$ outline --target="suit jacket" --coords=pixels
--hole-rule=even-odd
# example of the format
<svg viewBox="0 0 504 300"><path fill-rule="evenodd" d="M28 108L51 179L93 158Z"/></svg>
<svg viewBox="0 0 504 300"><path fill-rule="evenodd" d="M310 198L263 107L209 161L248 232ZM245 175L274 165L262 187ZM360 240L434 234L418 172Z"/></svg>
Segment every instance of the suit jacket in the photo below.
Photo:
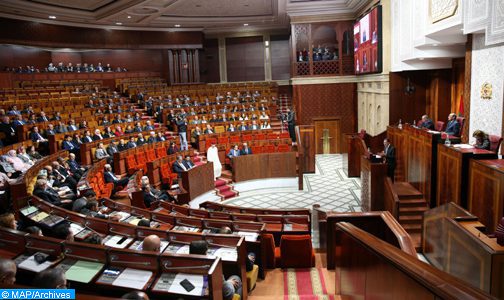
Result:
<svg viewBox="0 0 504 300"><path fill-rule="evenodd" d="M138 146L140 146L147 143L148 142L144 139L137 139L136 143L137 143Z"/></svg>
<svg viewBox="0 0 504 300"><path fill-rule="evenodd" d="M175 161L173 164L173 172L179 174L185 171L183 167L178 163L180 162ZM183 163L182 164L183 166ZM184 166L185 168L185 165Z"/></svg>
<svg viewBox="0 0 504 300"><path fill-rule="evenodd" d="M241 150L230 149L230 150L227 156L230 158L240 156L241 154Z"/></svg>
<svg viewBox="0 0 504 300"><path fill-rule="evenodd" d="M75 172L79 170L80 169L80 165L74 160L68 160L67 162L72 172Z"/></svg>
<svg viewBox="0 0 504 300"><path fill-rule="evenodd" d="M68 131L71 132L69 131L74 131L78 129L76 125L69 125L67 128Z"/></svg>
<svg viewBox="0 0 504 300"><path fill-rule="evenodd" d="M17 126L21 126L27 123L23 122L25 121L19 120L15 120L12 122L12 126L17 127Z"/></svg>
<svg viewBox="0 0 504 300"><path fill-rule="evenodd" d="M116 183L118 180L116 176L114 179L115 173L114 175L110 172L104 172L104 178L106 183Z"/></svg>
<svg viewBox="0 0 504 300"><path fill-rule="evenodd" d="M446 128L445 132L450 135L456 135L458 136L460 132L460 125L458 121L456 120L452 120L454 121L449 121Z"/></svg>
<svg viewBox="0 0 504 300"><path fill-rule="evenodd" d="M119 152L119 148L118 150L117 146L113 145L114 146L110 145L109 145L106 150L108 154L112 157L114 153Z"/></svg>
<svg viewBox="0 0 504 300"><path fill-rule="evenodd" d="M148 144L152 144L156 142L157 142L157 137L152 137L152 136L148 138L147 142Z"/></svg>
<svg viewBox="0 0 504 300"><path fill-rule="evenodd" d="M31 132L29 136L31 141L35 142L39 140L44 138L40 133L32 132Z"/></svg>
<svg viewBox="0 0 504 300"><path fill-rule="evenodd" d="M147 208L149 208L151 204L152 203L158 201L158 197L157 199L154 192L148 193L145 191L144 190L143 195L144 203Z"/></svg>
<svg viewBox="0 0 504 300"><path fill-rule="evenodd" d="M252 151L250 147L247 147L247 149L243 148L240 151L240 155L248 155L252 154Z"/></svg>
<svg viewBox="0 0 504 300"><path fill-rule="evenodd" d="M56 134L55 130L46 129L45 133L47 134L45 135L55 135Z"/></svg>
<svg viewBox="0 0 504 300"><path fill-rule="evenodd" d="M387 164L389 167L390 168L395 168L396 163L395 152L395 148L393 145L389 145L388 148L385 149L385 156Z"/></svg>
<svg viewBox="0 0 504 300"><path fill-rule="evenodd" d="M123 151L129 149L128 144L126 143L124 144L119 144L117 148L118 148L118 151Z"/></svg>
<svg viewBox="0 0 504 300"><path fill-rule="evenodd" d="M127 143L126 149L134 148L137 147L137 143L133 142L132 143L131 141Z"/></svg>
<svg viewBox="0 0 504 300"><path fill-rule="evenodd" d="M144 126L143 131L150 131L154 130L154 127L152 126Z"/></svg>
<svg viewBox="0 0 504 300"><path fill-rule="evenodd" d="M96 149L95 153L95 157L98 159L102 159L108 157L109 157L109 155L106 151L105 149Z"/></svg>
<svg viewBox="0 0 504 300"><path fill-rule="evenodd" d="M190 169L196 166L194 164L192 161L183 160L183 162L184 166L188 169Z"/></svg>
<svg viewBox="0 0 504 300"><path fill-rule="evenodd" d="M50 120L45 116L43 117L41 117L37 118L37 122L46 122Z"/></svg>
<svg viewBox="0 0 504 300"><path fill-rule="evenodd" d="M99 140L103 139L103 136L100 136L95 134L94 136L93 134L93 140Z"/></svg>
<svg viewBox="0 0 504 300"><path fill-rule="evenodd" d="M58 194L52 190L48 189L44 190L38 187L34 189L33 194L38 197L45 201L46 201L54 205L61 205L61 200Z"/></svg>
<svg viewBox="0 0 504 300"><path fill-rule="evenodd" d="M86 143L92 142L93 140L94 139L90 136L84 136L83 138L83 142Z"/></svg>
<svg viewBox="0 0 504 300"><path fill-rule="evenodd" d="M421 127L424 128L426 128L430 130L434 130L434 124L432 120L431 119L427 119L427 120L421 123Z"/></svg>
<svg viewBox="0 0 504 300"><path fill-rule="evenodd" d="M76 149L75 145L71 142L64 140L62 143L62 148L65 150L71 150Z"/></svg>

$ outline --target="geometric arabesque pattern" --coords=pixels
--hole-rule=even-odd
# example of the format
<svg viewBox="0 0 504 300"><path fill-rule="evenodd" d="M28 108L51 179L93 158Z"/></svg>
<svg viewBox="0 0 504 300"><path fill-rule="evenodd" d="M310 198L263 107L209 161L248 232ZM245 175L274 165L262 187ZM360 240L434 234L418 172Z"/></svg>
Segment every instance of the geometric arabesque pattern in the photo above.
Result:
<svg viewBox="0 0 504 300"><path fill-rule="evenodd" d="M226 204L254 208L279 208L283 209L292 208L311 208L315 204L319 204L321 208L327 211L347 212L352 211L361 211L360 206L360 178L348 178L343 169L343 163L344 155L340 154L316 155L316 174L304 174L305 187L303 191L290 191L288 192L271 189L266 192L264 190L256 195L250 195L237 197L224 202Z"/></svg>

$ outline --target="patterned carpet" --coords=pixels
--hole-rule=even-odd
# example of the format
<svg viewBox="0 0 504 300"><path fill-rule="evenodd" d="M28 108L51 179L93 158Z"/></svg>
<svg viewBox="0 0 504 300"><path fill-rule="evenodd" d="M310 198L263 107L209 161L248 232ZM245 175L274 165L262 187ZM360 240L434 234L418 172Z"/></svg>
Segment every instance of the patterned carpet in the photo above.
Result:
<svg viewBox="0 0 504 300"><path fill-rule="evenodd" d="M316 155L316 174L304 174L304 181L305 187L302 192L292 188L287 190L285 188L279 189L271 188L267 190L262 190L255 194L251 193L223 202L229 204L248 207L273 208L311 208L313 204L319 204L322 209L341 212L356 211L360 211L360 178L348 178L343 169L343 160L344 156L340 154L334 154L330 155Z"/></svg>

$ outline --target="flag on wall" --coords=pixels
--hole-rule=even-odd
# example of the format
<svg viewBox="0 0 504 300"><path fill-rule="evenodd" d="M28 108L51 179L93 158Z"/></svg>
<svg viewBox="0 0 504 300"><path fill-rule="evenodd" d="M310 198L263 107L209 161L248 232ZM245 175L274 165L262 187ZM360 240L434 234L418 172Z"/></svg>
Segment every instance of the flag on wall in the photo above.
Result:
<svg viewBox="0 0 504 300"><path fill-rule="evenodd" d="M464 115L464 110L463 95L460 96L459 109L459 117L463 117Z"/></svg>

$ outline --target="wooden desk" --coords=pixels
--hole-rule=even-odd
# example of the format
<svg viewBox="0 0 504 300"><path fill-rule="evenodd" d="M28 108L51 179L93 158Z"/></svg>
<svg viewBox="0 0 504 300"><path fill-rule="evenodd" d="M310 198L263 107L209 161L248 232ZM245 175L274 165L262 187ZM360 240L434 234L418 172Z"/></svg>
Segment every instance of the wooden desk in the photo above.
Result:
<svg viewBox="0 0 504 300"><path fill-rule="evenodd" d="M291 177L296 177L297 174L296 169L296 152L284 152L282 153L266 153L240 156L233 158L233 181L237 182L255 179L268 178Z"/></svg>
<svg viewBox="0 0 504 300"><path fill-rule="evenodd" d="M423 225L424 255L433 266L463 280L469 285L490 293L500 299L504 299L504 274L501 269L504 264L504 246L498 245L495 238L489 238L484 232L484 225L478 221L477 217L452 203L441 206L426 212Z"/></svg>
<svg viewBox="0 0 504 300"><path fill-rule="evenodd" d="M501 218L504 217L504 160L477 160L471 159L469 163L469 177L468 200L468 210L479 218L479 221L487 227L488 232L493 232Z"/></svg>
<svg viewBox="0 0 504 300"><path fill-rule="evenodd" d="M387 165L383 163L373 163L364 156L361 156L361 205L363 211L379 211L384 210L384 181L386 177Z"/></svg>
<svg viewBox="0 0 504 300"><path fill-rule="evenodd" d="M437 206L450 202L454 202L467 209L467 198L469 171L469 159L488 159L497 158L496 152L473 148L463 148L451 146L447 146L443 144L438 144L437 173L437 187L436 192Z"/></svg>
<svg viewBox="0 0 504 300"><path fill-rule="evenodd" d="M186 193L179 194L177 199L179 204L187 203L196 198L196 197L212 190L215 188L214 174L213 163L209 162L200 166L193 168L186 172L182 172L182 186Z"/></svg>
<svg viewBox="0 0 504 300"><path fill-rule="evenodd" d="M426 201L429 201L431 207L436 206L437 170L437 153L438 149L437 144L444 142L442 133L430 132L405 124L402 130L391 126L387 127L387 135L396 149L396 163L397 161L396 172L398 181L404 180L410 183L424 195ZM449 136L452 144L460 143L460 138Z"/></svg>

